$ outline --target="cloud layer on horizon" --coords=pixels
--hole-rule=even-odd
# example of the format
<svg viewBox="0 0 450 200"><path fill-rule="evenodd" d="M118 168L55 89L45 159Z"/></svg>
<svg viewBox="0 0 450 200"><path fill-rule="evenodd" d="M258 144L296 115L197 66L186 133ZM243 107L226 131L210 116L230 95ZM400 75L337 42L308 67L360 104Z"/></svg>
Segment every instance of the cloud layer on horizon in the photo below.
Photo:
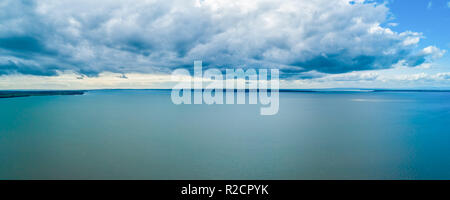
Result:
<svg viewBox="0 0 450 200"><path fill-rule="evenodd" d="M384 4L362 1L335 0L299 1L291 0L280 2L266 0L230 2L223 0L196 0L98 1L83 0L75 1L47 0L36 1L16 0L3 0L0 4L0 74L23 74L48 76L57 75L59 71L70 71L89 76L94 76L102 72L127 73L167 73L176 68L193 68L193 60L202 60L206 67L228 68L233 67L249 67L280 68L283 78L303 79L312 78L325 74L336 74L364 70L388 69L400 62L407 66L417 66L442 56L445 51L432 46L422 49L417 48L423 34L410 31L398 33L383 25L388 22L390 15L388 7Z"/></svg>

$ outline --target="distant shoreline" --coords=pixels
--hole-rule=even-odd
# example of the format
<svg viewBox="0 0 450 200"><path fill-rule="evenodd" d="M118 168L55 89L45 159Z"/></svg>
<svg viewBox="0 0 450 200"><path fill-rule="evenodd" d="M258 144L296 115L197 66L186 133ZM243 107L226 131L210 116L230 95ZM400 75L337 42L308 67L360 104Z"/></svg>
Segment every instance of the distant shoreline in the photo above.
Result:
<svg viewBox="0 0 450 200"><path fill-rule="evenodd" d="M134 91L139 90L146 91L144 90L165 91L169 91L172 89L95 89L93 90L0 90L0 99L3 98L32 97L30 96L45 96L68 95L82 95L89 91L108 91L121 90L125 91L127 90ZM450 92L450 90L438 90L432 89L428 90L424 89L279 89L279 93L351 93L355 92L356 93L360 92L367 93L393 92ZM247 93L250 91L246 88L245 92ZM269 88L267 91L271 91ZM237 92L236 88L234 91Z"/></svg>
<svg viewBox="0 0 450 200"><path fill-rule="evenodd" d="M65 95L82 95L86 92L84 91L68 91L64 90L59 91L55 90L56 91L0 91L0 98L14 98L21 97L40 96L46 96Z"/></svg>
<svg viewBox="0 0 450 200"><path fill-rule="evenodd" d="M450 90L446 89L441 90L437 89L380 89L360 88L331 88L327 89L279 89L278 91L281 93L324 93L347 92L364 92L368 93L375 92L450 92ZM170 91L173 89L93 89L91 90L86 90L89 91ZM249 93L249 89L245 89L245 92ZM267 91L271 92L271 89L267 89ZM237 89L234 89L234 92L237 92ZM206 89L200 89L203 91ZM197 90L195 89L190 89L193 90ZM259 91L259 89L256 90Z"/></svg>

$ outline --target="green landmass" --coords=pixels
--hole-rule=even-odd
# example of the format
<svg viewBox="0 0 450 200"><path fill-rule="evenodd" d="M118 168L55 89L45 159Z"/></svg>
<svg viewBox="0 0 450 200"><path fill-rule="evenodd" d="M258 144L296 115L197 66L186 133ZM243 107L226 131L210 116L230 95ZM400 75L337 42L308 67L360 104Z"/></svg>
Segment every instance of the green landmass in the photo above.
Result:
<svg viewBox="0 0 450 200"><path fill-rule="evenodd" d="M40 96L45 96L64 95L82 95L86 92L84 91L0 91L0 98L10 98L21 97Z"/></svg>

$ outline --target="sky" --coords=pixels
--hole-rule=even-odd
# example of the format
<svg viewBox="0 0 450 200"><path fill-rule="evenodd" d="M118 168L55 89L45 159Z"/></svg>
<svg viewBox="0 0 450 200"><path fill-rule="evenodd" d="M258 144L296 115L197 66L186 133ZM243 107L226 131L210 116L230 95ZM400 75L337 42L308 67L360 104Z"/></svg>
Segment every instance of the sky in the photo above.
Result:
<svg viewBox="0 0 450 200"><path fill-rule="evenodd" d="M193 70L194 60L202 60L205 68L275 68L280 69L280 88L339 88L450 89L450 37L450 0L389 0L385 1L353 0L286 0L282 1L268 0L245 0L233 2L222 0L132 0L128 1L100 0L96 1L86 0L1 0L0 8L0 89L91 89L114 88L170 88L174 84L169 74L178 67Z"/></svg>

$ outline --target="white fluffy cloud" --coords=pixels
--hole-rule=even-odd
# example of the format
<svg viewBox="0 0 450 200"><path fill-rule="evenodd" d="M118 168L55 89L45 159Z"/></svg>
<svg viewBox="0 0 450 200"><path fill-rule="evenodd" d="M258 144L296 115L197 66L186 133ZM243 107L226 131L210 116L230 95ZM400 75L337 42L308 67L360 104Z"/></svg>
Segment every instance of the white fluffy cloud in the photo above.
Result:
<svg viewBox="0 0 450 200"><path fill-rule="evenodd" d="M94 75L106 71L120 73L163 73L179 67L191 68L194 60L203 60L208 67L273 67L280 68L284 78L307 78L308 74L321 73L335 74L361 70L386 69L401 61L410 66L418 66L430 59L440 57L444 52L436 47L428 47L422 50L416 48L423 34L411 31L399 33L381 25L387 21L389 10L386 5L364 1L334 0L297 1L293 0L280 1L258 0L233 1L217 0L135 0L127 1L85 0L71 1L51 0L29 1L5 0L0 3L0 10L5 11L0 14L0 74L11 74L16 73L40 75L56 75L58 71L70 70L81 74Z"/></svg>
<svg viewBox="0 0 450 200"><path fill-rule="evenodd" d="M392 80L407 81L449 81L450 79L450 72L444 72L442 73L430 74L426 73L422 73L403 75L398 75L393 78L392 79Z"/></svg>

